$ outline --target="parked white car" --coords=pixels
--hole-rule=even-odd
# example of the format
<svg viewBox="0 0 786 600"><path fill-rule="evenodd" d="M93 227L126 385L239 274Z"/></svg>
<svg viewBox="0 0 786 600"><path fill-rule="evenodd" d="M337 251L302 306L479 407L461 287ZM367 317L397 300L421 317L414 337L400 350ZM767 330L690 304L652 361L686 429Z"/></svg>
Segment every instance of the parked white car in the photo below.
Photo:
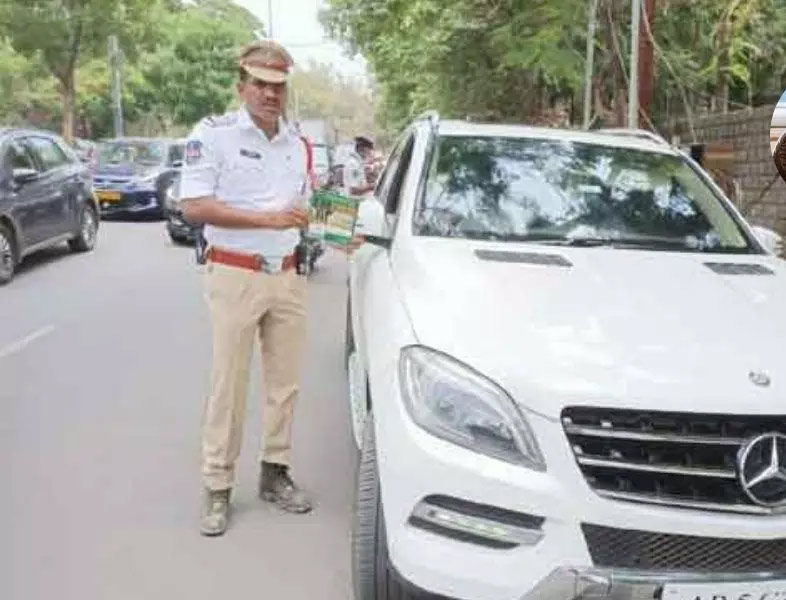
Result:
<svg viewBox="0 0 786 600"><path fill-rule="evenodd" d="M577 598L696 600L786 598L786 263L773 255L772 232L753 230L696 163L658 137L637 131L583 132L442 121L434 114L413 122L395 146L371 203L360 219L369 239L350 263L347 356L353 426L361 452L353 543L355 600L434 597L468 600L566 600Z"/></svg>

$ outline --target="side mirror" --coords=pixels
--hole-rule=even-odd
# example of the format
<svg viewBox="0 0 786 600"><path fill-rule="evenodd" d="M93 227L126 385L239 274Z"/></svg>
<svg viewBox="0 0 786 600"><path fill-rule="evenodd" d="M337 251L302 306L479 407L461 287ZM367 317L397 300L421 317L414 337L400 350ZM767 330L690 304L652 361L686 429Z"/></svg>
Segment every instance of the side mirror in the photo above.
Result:
<svg viewBox="0 0 786 600"><path fill-rule="evenodd" d="M783 251L783 239L779 234L772 230L761 226L752 226L752 230L757 239L761 244L766 249L768 253L778 256L782 255Z"/></svg>
<svg viewBox="0 0 786 600"><path fill-rule="evenodd" d="M383 205L376 198L368 197L359 202L358 213L355 229L356 234L364 236L368 243L385 248L391 248L392 240L386 235L385 228L385 217Z"/></svg>
<svg viewBox="0 0 786 600"><path fill-rule="evenodd" d="M12 179L15 185L22 186L36 180L40 174L35 169L21 168L17 168L12 170Z"/></svg>

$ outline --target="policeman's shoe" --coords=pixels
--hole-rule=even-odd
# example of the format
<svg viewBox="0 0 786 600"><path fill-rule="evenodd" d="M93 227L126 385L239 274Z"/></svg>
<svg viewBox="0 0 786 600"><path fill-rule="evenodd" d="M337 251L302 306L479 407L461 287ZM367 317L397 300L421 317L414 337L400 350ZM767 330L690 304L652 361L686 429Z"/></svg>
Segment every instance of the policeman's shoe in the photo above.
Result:
<svg viewBox="0 0 786 600"><path fill-rule="evenodd" d="M312 510L312 504L305 495L292 480L287 466L273 463L262 462L259 489L259 494L262 499L268 502L274 503L284 510L291 513L306 513Z"/></svg>
<svg viewBox="0 0 786 600"><path fill-rule="evenodd" d="M200 524L200 531L203 536L213 537L223 535L228 527L229 519L231 489L217 490L212 490L206 489L204 495L204 499Z"/></svg>

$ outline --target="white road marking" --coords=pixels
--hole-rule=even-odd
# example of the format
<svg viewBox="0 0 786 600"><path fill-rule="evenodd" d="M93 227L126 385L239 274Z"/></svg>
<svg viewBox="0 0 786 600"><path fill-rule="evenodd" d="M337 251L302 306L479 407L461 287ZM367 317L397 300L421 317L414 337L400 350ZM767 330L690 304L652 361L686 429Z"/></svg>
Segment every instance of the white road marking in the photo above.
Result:
<svg viewBox="0 0 786 600"><path fill-rule="evenodd" d="M11 343L0 349L0 361L23 350L36 341L52 333L56 328L52 325L47 325L16 341Z"/></svg>

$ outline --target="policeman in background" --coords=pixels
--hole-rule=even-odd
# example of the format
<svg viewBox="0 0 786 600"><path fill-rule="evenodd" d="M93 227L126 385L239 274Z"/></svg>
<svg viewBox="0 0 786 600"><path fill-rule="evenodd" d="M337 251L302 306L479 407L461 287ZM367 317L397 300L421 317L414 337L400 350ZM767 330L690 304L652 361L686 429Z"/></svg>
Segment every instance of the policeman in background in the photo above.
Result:
<svg viewBox="0 0 786 600"><path fill-rule="evenodd" d="M372 155L374 147L372 140L363 136L359 136L355 138L355 148L354 152L350 153L344 168L344 193L346 196L358 198L364 197L374 190L375 186L374 182L369 182L366 173L366 163Z"/></svg>
<svg viewBox="0 0 786 600"><path fill-rule="evenodd" d="M250 364L255 338L260 339L265 390L264 421L264 442L260 450L259 496L293 514L311 511L311 503L290 476L292 417L299 390L301 359L306 330L306 278L296 273L296 252L300 229L308 226L306 207L310 189L307 173L307 154L302 141L282 118L287 96L287 83L293 61L289 53L274 41L259 41L247 46L240 55L237 90L244 105L238 111L199 122L188 140L182 182L184 215L190 222L205 223L206 255L206 295L213 331L211 386L204 413L202 431L202 478L204 486L204 503L200 526L202 535L222 535L228 526L231 491L242 438Z"/></svg>

